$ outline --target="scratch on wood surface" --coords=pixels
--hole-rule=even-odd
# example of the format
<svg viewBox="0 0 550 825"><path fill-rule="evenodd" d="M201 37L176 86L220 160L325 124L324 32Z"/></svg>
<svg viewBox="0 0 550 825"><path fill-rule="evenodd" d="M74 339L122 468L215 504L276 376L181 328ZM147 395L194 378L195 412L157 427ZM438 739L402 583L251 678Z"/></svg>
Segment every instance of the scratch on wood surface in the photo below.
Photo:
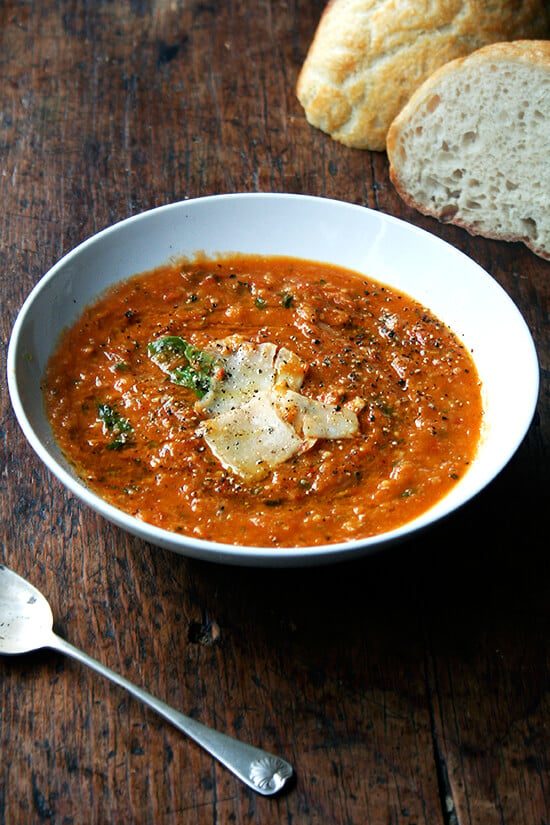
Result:
<svg viewBox="0 0 550 825"><path fill-rule="evenodd" d="M456 810L452 788L448 774L446 762L440 747L438 734L435 723L433 713L430 712L432 723L432 738L434 750L434 757L443 818L445 825L460 825L458 815Z"/></svg>
<svg viewBox="0 0 550 825"><path fill-rule="evenodd" d="M429 644L427 641L425 659L426 689L430 721L432 742L437 782L443 822L447 825L461 825L456 807L452 786L448 773L447 764L440 742L439 730L437 724L434 700L434 686L429 674L433 674L433 668L428 660L430 656Z"/></svg>

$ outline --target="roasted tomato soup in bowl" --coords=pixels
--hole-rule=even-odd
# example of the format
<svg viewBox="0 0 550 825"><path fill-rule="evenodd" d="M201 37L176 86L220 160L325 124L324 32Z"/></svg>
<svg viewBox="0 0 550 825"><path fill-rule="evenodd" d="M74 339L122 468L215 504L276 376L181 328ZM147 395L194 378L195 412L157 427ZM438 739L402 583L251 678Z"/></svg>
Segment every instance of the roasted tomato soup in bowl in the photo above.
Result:
<svg viewBox="0 0 550 825"><path fill-rule="evenodd" d="M153 543L187 555L229 563L267 566L309 564L361 555L405 537L455 510L491 481L517 449L532 419L538 391L538 367L532 339L514 304L492 278L467 257L431 235L388 216L342 202L294 195L244 194L201 198L155 209L106 229L69 253L40 281L25 303L15 325L8 355L8 381L14 410L33 448L70 491L115 523Z"/></svg>

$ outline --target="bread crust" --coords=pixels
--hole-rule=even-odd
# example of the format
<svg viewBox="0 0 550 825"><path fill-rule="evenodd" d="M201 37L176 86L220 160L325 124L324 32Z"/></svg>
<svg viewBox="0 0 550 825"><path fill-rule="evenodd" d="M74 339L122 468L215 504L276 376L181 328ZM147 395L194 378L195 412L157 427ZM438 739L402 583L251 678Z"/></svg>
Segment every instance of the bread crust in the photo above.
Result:
<svg viewBox="0 0 550 825"><path fill-rule="evenodd" d="M399 0L330 0L323 13L297 82L296 93L310 124L349 147L382 151L385 147L387 130L399 111L422 82L440 66L493 42L550 36L550 4L542 0Z"/></svg>
<svg viewBox="0 0 550 825"><path fill-rule="evenodd" d="M461 227L471 234L506 241L521 241L542 258L550 260L550 41L527 40L492 44L448 63L434 72L413 95L391 124L387 137L390 178L399 196L408 204L422 213ZM480 99L474 113L470 112L464 134L472 132L481 137L475 155L454 156L456 176L465 177L457 185L457 192L451 192L447 167L436 157L439 145L458 145L456 120L463 112L465 102L457 96L456 89L474 85L479 95L484 85L490 89L496 69L509 70L511 77L518 77L519 66L529 73L517 114L511 106L509 123L504 128L494 127L498 103L497 94L493 95L494 107L489 110ZM474 162L476 183L485 195L491 186L495 197L486 199L478 212L468 209L467 198L474 198L473 189L465 181L471 176ZM541 133L534 134L519 119L526 119L520 109L533 109L541 120ZM422 142L414 136L429 134L433 147L433 158L417 156ZM507 220L500 220L499 208L506 211ZM426 180L430 180L433 193L430 198ZM494 146L486 139L495 134ZM437 106L437 122L431 117ZM447 187L446 200L439 195Z"/></svg>

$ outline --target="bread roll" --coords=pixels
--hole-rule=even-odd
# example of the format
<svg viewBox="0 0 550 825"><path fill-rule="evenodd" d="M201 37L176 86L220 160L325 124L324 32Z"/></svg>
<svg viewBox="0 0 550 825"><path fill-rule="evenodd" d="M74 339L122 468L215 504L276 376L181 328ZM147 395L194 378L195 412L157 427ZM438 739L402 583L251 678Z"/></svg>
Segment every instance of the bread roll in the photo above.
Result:
<svg viewBox="0 0 550 825"><path fill-rule="evenodd" d="M330 0L323 14L298 79L297 94L310 124L320 129L347 146L364 149L384 150L388 126L416 88L437 68L452 59L466 55L487 44L498 41L550 36L550 2L546 0Z"/></svg>
<svg viewBox="0 0 550 825"><path fill-rule="evenodd" d="M522 241L539 256L550 260L550 41L520 41L490 45L466 57L453 61L436 71L416 92L391 125L387 142L391 180L402 199L425 214L461 226L473 234L509 241Z"/></svg>

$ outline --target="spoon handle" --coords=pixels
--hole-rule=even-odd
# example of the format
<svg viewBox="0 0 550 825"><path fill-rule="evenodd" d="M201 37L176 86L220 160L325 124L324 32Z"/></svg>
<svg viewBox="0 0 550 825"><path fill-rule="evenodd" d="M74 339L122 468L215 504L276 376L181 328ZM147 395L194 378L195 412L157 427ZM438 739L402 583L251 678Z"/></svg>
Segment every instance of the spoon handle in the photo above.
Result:
<svg viewBox="0 0 550 825"><path fill-rule="evenodd" d="M253 790L265 796L273 795L281 789L293 773L291 765L281 758L216 731L186 716L145 691L83 652L53 632L46 645L57 650L88 666L125 689L136 698L140 700L201 746Z"/></svg>

